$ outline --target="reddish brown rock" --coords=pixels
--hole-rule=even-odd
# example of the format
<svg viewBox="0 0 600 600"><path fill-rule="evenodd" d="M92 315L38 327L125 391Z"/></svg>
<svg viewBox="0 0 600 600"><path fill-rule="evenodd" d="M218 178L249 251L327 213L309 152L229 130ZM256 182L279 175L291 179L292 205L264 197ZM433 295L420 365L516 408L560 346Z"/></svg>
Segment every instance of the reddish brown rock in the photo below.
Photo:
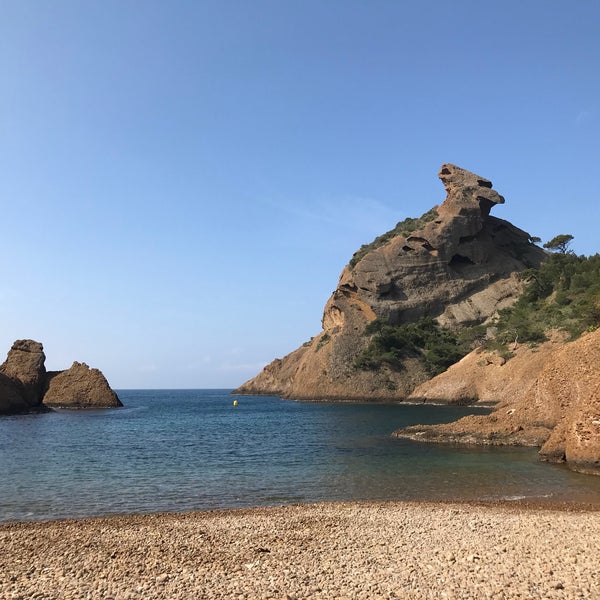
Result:
<svg viewBox="0 0 600 600"><path fill-rule="evenodd" d="M559 342L559 335L553 340L534 347L524 344L512 348L513 357L508 360L499 356L496 352L479 349L473 351L439 375L425 382L412 391L407 400L413 402L425 402L443 404L472 404L497 405L512 404L519 398L524 396L535 383L548 357Z"/></svg>
<svg viewBox="0 0 600 600"><path fill-rule="evenodd" d="M43 400L45 405L54 408L99 408L118 407L122 405L116 393L112 390L103 374L97 369L92 369L85 363L74 362L70 369L57 373L51 377L48 388Z"/></svg>
<svg viewBox="0 0 600 600"><path fill-rule="evenodd" d="M542 447L540 453L548 461L565 461L573 470L600 475L600 329L576 341L556 350L546 365L538 380L535 391L529 395L529 400L537 405L554 405L559 419L549 438Z"/></svg>

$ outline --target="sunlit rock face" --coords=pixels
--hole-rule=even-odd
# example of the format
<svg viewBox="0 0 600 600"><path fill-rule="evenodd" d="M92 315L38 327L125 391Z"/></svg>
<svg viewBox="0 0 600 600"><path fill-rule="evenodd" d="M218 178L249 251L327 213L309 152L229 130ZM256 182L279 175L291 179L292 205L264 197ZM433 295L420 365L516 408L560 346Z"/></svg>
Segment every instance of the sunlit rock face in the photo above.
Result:
<svg viewBox="0 0 600 600"><path fill-rule="evenodd" d="M306 344L282 359L275 360L258 375L241 386L236 392L256 394L274 394L301 399L351 400L356 399L403 399L428 377L419 361L408 360L403 371L382 368L375 372L354 369L354 360L366 345L365 326L378 316L394 324L413 322L425 316L433 317L442 325L455 328L485 322L498 310L513 303L522 289L516 274L527 268L539 266L545 256L545 252L533 244L529 235L508 222L490 215L490 211L505 199L492 188L491 181L451 164L444 164L438 174L447 192L446 200L418 219L408 219L356 252L342 272L336 289L325 306L321 333Z"/></svg>
<svg viewBox="0 0 600 600"><path fill-rule="evenodd" d="M103 374L97 369L93 369L84 363L74 362L69 369L53 374L43 400L44 404L49 407L74 408L105 408L122 406L117 394L112 390Z"/></svg>

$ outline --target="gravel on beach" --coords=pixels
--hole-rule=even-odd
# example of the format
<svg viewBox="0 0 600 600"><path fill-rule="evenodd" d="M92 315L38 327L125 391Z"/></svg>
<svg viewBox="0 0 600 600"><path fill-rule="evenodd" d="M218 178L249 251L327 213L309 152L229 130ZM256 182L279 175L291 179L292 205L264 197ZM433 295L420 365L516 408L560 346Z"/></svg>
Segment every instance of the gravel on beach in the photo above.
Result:
<svg viewBox="0 0 600 600"><path fill-rule="evenodd" d="M506 504L368 503L331 503L195 513L126 516L34 523L17 523L0 525L0 598L8 600L91 599L234 599L419 599L600 598L600 512L593 510L562 510Z"/></svg>

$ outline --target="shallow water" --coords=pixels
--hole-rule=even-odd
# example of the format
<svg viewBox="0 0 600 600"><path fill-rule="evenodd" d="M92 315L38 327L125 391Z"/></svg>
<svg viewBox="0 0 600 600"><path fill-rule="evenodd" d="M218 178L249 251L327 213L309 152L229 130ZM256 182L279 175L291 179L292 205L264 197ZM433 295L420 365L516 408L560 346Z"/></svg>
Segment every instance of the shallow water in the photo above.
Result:
<svg viewBox="0 0 600 600"><path fill-rule="evenodd" d="M235 408L229 390L119 391L126 408L94 411L68 411L0 418L0 521L49 519L127 513L197 510L330 500L402 499L544 499L600 503L600 478L571 473L567 468L539 462L535 448L470 448L448 445L434 445L390 438L391 431L410 424L444 422L475 411L469 408L429 406L307 403L284 401L274 397L237 397L239 405Z"/></svg>

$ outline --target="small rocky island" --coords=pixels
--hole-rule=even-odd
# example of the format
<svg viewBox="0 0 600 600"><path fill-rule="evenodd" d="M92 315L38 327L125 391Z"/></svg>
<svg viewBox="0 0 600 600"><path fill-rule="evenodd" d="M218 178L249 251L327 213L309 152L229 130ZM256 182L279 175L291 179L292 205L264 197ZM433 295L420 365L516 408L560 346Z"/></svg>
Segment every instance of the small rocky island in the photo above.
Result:
<svg viewBox="0 0 600 600"><path fill-rule="evenodd" d="M117 394L112 390L103 374L97 369L92 369L84 363L74 362L70 368L62 371L45 371L45 356L42 344L32 340L16 340L8 354L7 359L0 367L0 415L41 412L55 408L106 408L122 406Z"/></svg>

